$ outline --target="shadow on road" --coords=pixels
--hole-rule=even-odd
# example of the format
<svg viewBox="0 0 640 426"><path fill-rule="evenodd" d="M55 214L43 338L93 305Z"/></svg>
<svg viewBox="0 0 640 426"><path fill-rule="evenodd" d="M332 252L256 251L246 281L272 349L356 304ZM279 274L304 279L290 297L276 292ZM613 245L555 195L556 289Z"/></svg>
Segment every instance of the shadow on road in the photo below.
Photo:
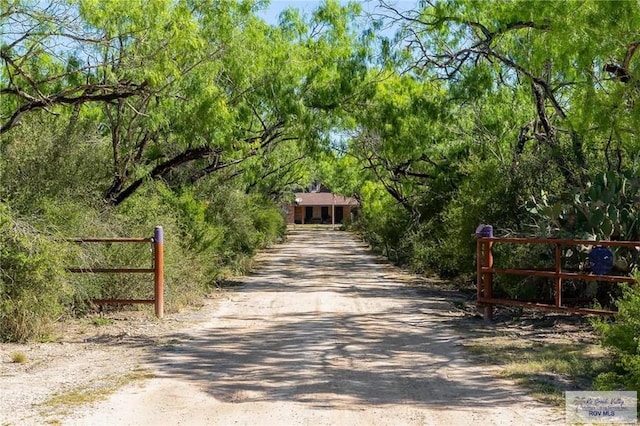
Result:
<svg viewBox="0 0 640 426"><path fill-rule="evenodd" d="M287 243L264 253L257 272L241 280L243 285L234 289L231 298L206 325L189 333L175 334L153 354L152 363L161 376L189 380L222 402L291 401L319 408L353 405L409 404L419 407L474 410L481 407L514 407L523 403L524 393L507 382L499 380L484 366L474 365L466 360L451 325L457 316L451 310L452 304L443 297L426 298L404 284L412 279L373 256L348 233L325 231L295 231Z"/></svg>

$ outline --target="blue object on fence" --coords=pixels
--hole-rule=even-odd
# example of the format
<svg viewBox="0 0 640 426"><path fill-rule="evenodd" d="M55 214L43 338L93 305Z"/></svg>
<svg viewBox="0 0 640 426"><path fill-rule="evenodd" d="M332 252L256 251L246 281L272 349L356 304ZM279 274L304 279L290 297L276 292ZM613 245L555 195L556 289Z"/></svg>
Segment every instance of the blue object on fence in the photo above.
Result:
<svg viewBox="0 0 640 426"><path fill-rule="evenodd" d="M154 241L158 243L163 243L163 228L160 226L156 226L154 230Z"/></svg>
<svg viewBox="0 0 640 426"><path fill-rule="evenodd" d="M595 246L591 251L589 255L589 261L591 269L595 275L604 275L608 274L611 270L613 266L614 262L613 255L612 251L608 247L600 246Z"/></svg>
<svg viewBox="0 0 640 426"><path fill-rule="evenodd" d="M492 225L488 225L480 224L476 229L476 237L493 237L493 229Z"/></svg>

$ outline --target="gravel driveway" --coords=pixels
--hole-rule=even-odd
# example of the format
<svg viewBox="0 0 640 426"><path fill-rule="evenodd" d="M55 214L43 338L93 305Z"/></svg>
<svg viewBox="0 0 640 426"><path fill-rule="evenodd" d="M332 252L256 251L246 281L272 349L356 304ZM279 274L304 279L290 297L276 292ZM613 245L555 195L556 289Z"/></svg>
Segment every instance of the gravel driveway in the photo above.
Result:
<svg viewBox="0 0 640 426"><path fill-rule="evenodd" d="M256 273L241 279L238 286L210 309L206 318L163 336L148 347L139 364L154 377L122 387L106 399L57 417L62 425L457 425L543 425L564 423L564 412L532 400L524 390L496 376L494 369L469 362L460 344L462 337L451 328L451 319L457 314L451 302L440 296L427 297L408 286L414 278L388 265L372 254L349 233L322 229L297 229L291 231L287 242L261 254Z"/></svg>

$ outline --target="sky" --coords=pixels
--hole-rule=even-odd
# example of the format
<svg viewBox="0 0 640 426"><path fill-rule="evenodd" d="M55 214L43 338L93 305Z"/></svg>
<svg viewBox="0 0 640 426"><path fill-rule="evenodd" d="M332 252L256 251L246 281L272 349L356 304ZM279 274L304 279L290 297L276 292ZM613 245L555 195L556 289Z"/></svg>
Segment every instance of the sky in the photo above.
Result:
<svg viewBox="0 0 640 426"><path fill-rule="evenodd" d="M290 7L299 9L306 13L308 13L315 9L323 1L319 0L271 0L269 7L266 10L259 14L264 20L270 24L277 24L279 14L284 10ZM396 6L401 10L406 10L415 8L418 0L387 0L387 3ZM359 2L363 5L363 11L373 11L379 3L378 0L363 0ZM347 3L347 0L340 0L340 3Z"/></svg>
<svg viewBox="0 0 640 426"><path fill-rule="evenodd" d="M284 10L291 7L303 10L303 11L307 12L311 11L322 2L319 0L272 0L269 7L265 11L259 14L265 21L271 24L277 24L279 14Z"/></svg>

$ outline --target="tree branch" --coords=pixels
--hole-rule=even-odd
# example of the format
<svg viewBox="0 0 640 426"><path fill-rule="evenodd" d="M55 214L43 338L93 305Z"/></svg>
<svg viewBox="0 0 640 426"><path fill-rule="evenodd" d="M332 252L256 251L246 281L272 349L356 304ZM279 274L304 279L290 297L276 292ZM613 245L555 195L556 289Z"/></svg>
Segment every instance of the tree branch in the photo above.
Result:
<svg viewBox="0 0 640 426"><path fill-rule="evenodd" d="M114 205L119 205L127 198L133 194L147 179L153 179L164 175L179 166L192 161L205 158L212 153L211 147L206 147L192 148L187 150L162 163L158 164L148 175L138 179L131 183L123 190L115 194L106 194L106 197L109 202Z"/></svg>
<svg viewBox="0 0 640 426"><path fill-rule="evenodd" d="M0 135L8 131L17 124L22 115L28 112L49 107L55 105L73 105L92 102L109 102L115 100L127 98L138 95L146 90L147 84L144 82L140 84L129 83L116 85L85 85L78 87L82 94L75 96L68 96L61 94L43 97L43 99L35 99L16 89L5 89L4 93L10 92L18 95L29 102L16 109L11 115L0 127Z"/></svg>

